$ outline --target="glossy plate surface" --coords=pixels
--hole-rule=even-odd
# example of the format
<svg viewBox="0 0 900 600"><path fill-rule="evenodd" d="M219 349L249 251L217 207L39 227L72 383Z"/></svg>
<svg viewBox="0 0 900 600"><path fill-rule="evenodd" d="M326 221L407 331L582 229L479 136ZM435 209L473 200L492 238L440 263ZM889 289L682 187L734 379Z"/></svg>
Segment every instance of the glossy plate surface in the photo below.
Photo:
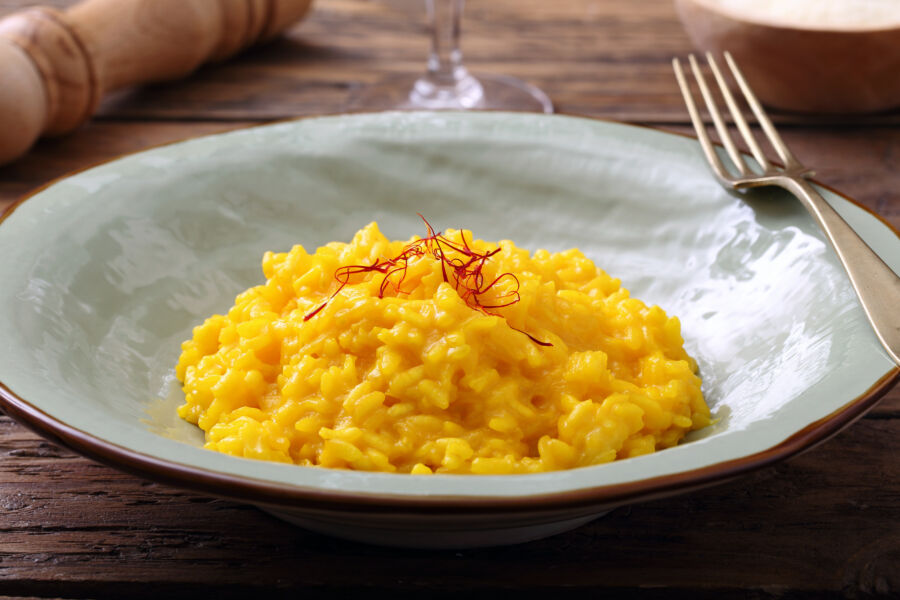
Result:
<svg viewBox="0 0 900 600"><path fill-rule="evenodd" d="M402 506L408 517L384 517L377 527L427 531L465 512L474 532L513 514L510 529L582 520L619 503L715 481L797 451L829 435L871 406L899 375L867 324L843 271L799 203L778 191L762 191L744 200L724 192L709 174L695 140L647 129L574 117L495 113L384 113L308 119L193 140L126 157L62 180L23 202L0 225L0 389L8 412L85 453L147 476L266 505L277 512L293 511L294 521L336 522L336 534L351 513L360 527ZM484 240L510 239L529 250L578 247L638 297L680 317L687 348L700 362L705 394L718 421L677 448L603 466L528 476L410 476L305 468L240 459L202 450L202 432L173 415L182 398L173 371L181 343L206 316L229 309L237 292L263 281L259 262L265 250L285 251L298 242L310 250L332 240L347 241L357 229L376 219L388 237L404 239L422 230L417 211L439 228L467 227ZM900 238L873 215L830 190L822 193L896 271L900 271ZM519 539L494 533L497 543Z"/></svg>

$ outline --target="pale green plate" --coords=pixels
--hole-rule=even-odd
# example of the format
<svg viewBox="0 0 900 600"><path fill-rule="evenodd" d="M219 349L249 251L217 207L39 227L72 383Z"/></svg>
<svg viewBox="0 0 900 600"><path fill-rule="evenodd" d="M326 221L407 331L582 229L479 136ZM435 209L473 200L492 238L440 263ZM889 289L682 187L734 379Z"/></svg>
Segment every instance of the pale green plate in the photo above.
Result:
<svg viewBox="0 0 900 600"><path fill-rule="evenodd" d="M454 546L510 543L569 529L619 504L712 483L791 455L828 436L858 416L898 379L898 372L877 342L837 261L797 201L777 192L761 192L746 201L725 193L709 174L695 140L637 127L562 116L492 113L386 113L301 120L194 140L133 155L72 176L41 191L17 207L0 225L0 387L7 412L83 453L154 479L252 502L308 527L352 538L399 545ZM705 394L718 422L675 449L602 466L531 476L408 476L295 467L235 458L203 450L200 431L173 416L182 394L172 380L180 344L207 315L227 310L238 291L262 281L260 260L265 250L285 251L298 242L309 249L333 240L348 240L357 229L376 219L388 237L404 239L423 230L418 211L439 228L466 227L485 240L509 239L528 249L579 247L638 297L681 317L688 350L700 361ZM900 238L874 216L835 193L822 192L895 270L900 270Z"/></svg>

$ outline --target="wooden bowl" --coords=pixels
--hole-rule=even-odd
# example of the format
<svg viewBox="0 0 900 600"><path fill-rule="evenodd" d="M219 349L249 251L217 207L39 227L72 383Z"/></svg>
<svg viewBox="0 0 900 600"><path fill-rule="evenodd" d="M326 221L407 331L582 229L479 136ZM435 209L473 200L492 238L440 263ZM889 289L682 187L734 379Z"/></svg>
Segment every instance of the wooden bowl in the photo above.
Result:
<svg viewBox="0 0 900 600"><path fill-rule="evenodd" d="M733 55L760 100L769 106L790 111L824 113L855 113L885 111L900 106L900 25L895 21L887 27L807 28L793 24L780 24L729 12L709 0L675 0L676 9L690 38L698 49L716 54L728 51Z"/></svg>

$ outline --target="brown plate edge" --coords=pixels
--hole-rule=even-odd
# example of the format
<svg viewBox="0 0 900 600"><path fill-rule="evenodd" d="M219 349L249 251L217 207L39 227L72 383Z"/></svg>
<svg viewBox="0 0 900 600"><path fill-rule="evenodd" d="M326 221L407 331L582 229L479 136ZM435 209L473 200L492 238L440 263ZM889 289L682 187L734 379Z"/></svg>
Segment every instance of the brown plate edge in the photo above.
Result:
<svg viewBox="0 0 900 600"><path fill-rule="evenodd" d="M66 424L31 405L0 383L0 404L7 415L47 439L97 461L130 473L186 489L247 502L279 507L299 507L337 512L398 512L454 514L461 513L528 512L538 510L591 508L598 511L628 503L667 496L724 482L789 458L822 443L864 415L889 390L900 381L900 367L894 367L862 395L840 409L801 430L775 446L751 455L693 470L620 484L598 486L571 491L520 497L409 496L385 494L365 494L316 489L253 479L167 461L108 442Z"/></svg>

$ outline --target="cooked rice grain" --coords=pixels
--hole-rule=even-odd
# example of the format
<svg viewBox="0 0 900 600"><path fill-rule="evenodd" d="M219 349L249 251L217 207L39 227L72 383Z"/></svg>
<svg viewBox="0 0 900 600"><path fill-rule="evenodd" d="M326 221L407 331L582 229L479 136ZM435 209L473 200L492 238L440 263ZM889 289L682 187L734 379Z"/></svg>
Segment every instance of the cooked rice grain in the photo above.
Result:
<svg viewBox="0 0 900 600"><path fill-rule="evenodd" d="M554 254L539 249L532 255L506 240L485 265L485 279L513 272L519 281L519 301L490 315L472 308L444 278L439 261L428 255L411 258L399 291L392 284L378 297L384 274L373 272L358 275L336 295L335 270L347 264L364 265L401 252L409 242L387 240L374 222L358 232L350 244L332 242L309 255L300 245L285 253L267 253L262 260L266 283L241 293L227 315L214 315L193 330L176 368L187 398L178 415L206 431L206 448L242 457L324 467L406 473L528 473L595 465L676 445L688 431L709 425L709 410L702 397L695 362L684 352L679 321L656 306L646 307L576 249ZM460 243L462 234L474 250L484 252L497 247L452 229L444 235ZM499 286L490 292L500 298L511 290ZM305 322L304 318L325 302L324 308Z"/></svg>

